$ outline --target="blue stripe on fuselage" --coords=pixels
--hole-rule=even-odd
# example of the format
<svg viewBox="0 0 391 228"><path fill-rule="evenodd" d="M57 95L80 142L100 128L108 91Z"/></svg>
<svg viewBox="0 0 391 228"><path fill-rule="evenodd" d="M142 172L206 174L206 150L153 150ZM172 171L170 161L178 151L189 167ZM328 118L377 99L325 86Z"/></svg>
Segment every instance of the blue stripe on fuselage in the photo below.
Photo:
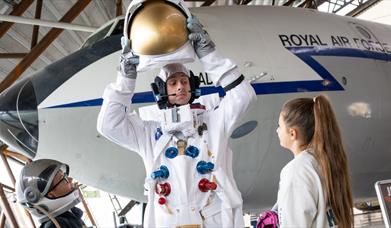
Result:
<svg viewBox="0 0 391 228"><path fill-rule="evenodd" d="M376 60L391 61L391 54L348 48L330 48L308 47L287 47L285 48L294 54L313 69L322 79L320 80L301 81L254 83L252 85L257 95L285 93L305 92L328 91L339 91L344 89L336 79L319 63L312 56L326 56L349 57L354 57L372 59ZM49 108L83 107L90 106L100 106L103 100L101 98L96 99L48 107ZM132 103L150 103L155 102L152 92L139 92L134 95L132 99ZM224 92L221 87L209 87L201 87L201 94L205 95L218 92L220 96L224 96Z"/></svg>

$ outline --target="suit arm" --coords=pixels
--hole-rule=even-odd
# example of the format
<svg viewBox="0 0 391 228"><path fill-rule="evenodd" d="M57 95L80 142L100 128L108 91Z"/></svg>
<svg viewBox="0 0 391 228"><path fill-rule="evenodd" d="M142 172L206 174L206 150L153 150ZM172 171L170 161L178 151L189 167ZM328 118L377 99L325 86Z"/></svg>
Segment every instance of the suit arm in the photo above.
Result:
<svg viewBox="0 0 391 228"><path fill-rule="evenodd" d="M136 80L123 77L119 74L117 77L117 81L108 85L104 91L102 107L98 116L97 129L100 134L119 145L133 151L138 152L144 159L142 145L146 139L146 125L131 108L131 100L134 94Z"/></svg>
<svg viewBox="0 0 391 228"><path fill-rule="evenodd" d="M248 82L240 79L241 75L235 63L227 58L221 57L217 51L215 51L200 59L200 60L204 67L205 72L209 74L216 86L221 86L224 88L231 88L226 93L225 97L221 101L216 115L223 121L224 130L226 135L230 136L236 123L244 116L248 109L256 100L256 95L254 90Z"/></svg>

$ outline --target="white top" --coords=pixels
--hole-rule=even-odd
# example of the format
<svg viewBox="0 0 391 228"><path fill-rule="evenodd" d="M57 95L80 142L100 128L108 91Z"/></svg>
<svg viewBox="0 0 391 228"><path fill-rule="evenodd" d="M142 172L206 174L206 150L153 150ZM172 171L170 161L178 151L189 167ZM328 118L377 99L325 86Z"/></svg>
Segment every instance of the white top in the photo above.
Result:
<svg viewBox="0 0 391 228"><path fill-rule="evenodd" d="M280 228L289 227L336 227L333 218L331 210L327 205L323 188L323 184L321 180L321 176L320 167L314 157L309 151L305 150L298 155L283 168L280 174L280 179L277 203L278 205L278 212Z"/></svg>

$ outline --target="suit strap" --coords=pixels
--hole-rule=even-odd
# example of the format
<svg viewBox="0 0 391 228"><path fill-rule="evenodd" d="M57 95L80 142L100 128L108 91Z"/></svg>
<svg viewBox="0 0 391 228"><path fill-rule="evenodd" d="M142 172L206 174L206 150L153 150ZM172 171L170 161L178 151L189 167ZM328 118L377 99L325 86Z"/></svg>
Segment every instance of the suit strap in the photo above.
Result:
<svg viewBox="0 0 391 228"><path fill-rule="evenodd" d="M236 87L238 85L244 80L244 76L242 74L241 76L231 83L223 88L225 92L227 92L232 89Z"/></svg>

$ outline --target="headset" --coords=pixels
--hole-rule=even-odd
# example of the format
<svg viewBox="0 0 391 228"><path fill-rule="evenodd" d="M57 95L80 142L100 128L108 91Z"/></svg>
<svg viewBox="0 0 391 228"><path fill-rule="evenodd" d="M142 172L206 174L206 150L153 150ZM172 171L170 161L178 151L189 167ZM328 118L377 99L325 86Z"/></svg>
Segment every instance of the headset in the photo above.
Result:
<svg viewBox="0 0 391 228"><path fill-rule="evenodd" d="M156 102L157 102L159 109L164 109L173 107L176 104L170 104L168 101L168 97L176 94L167 94L166 82L165 82L158 76L156 76L153 83L151 83L151 88ZM193 72L191 70L189 79L190 87L191 99L190 97L189 104L191 104L197 97L198 99L201 95L200 82L199 77L195 76Z"/></svg>
<svg viewBox="0 0 391 228"><path fill-rule="evenodd" d="M41 198L41 191L40 193L37 189L30 186L26 187L26 188L23 193L25 198L29 204L34 204L38 202Z"/></svg>

